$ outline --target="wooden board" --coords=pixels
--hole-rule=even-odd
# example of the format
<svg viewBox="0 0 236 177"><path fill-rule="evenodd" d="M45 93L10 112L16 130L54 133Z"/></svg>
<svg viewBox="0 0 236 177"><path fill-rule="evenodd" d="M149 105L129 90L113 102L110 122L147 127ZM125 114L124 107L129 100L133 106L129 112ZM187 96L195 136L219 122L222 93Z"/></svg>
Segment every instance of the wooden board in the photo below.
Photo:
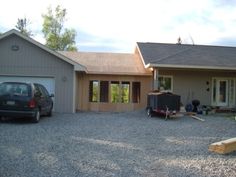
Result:
<svg viewBox="0 0 236 177"><path fill-rule="evenodd" d="M236 138L232 138L230 139L214 143L209 146L209 151L214 152L221 154L226 154L231 152L236 151Z"/></svg>
<svg viewBox="0 0 236 177"><path fill-rule="evenodd" d="M170 118L177 118L184 117L184 114L179 113L175 113L177 114L170 115Z"/></svg>
<svg viewBox="0 0 236 177"><path fill-rule="evenodd" d="M186 115L190 116L195 115L197 114L194 112L186 112Z"/></svg>
<svg viewBox="0 0 236 177"><path fill-rule="evenodd" d="M202 121L206 121L205 120L199 117L192 115L191 117L198 120Z"/></svg>

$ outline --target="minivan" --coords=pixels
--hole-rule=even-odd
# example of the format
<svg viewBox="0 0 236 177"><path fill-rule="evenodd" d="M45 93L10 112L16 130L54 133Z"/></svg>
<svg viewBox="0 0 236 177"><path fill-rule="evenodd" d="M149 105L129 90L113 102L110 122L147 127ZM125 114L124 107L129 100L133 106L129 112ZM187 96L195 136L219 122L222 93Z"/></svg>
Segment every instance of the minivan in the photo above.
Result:
<svg viewBox="0 0 236 177"><path fill-rule="evenodd" d="M4 82L0 83L0 119L3 117L12 117L17 118L28 117L32 118L32 122L37 123L39 122L40 118L41 114L42 115L52 116L53 104L53 99L52 101L53 94L50 95L47 90L44 86L38 83L16 82Z"/></svg>

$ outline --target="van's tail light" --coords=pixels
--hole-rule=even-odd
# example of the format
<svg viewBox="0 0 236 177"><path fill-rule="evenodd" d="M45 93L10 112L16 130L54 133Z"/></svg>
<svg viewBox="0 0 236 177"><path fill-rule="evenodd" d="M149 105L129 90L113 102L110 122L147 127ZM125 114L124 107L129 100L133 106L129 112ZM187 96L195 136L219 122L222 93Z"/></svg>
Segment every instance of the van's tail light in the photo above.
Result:
<svg viewBox="0 0 236 177"><path fill-rule="evenodd" d="M31 99L29 102L29 107L31 108L35 108L36 107L36 103L34 99Z"/></svg>

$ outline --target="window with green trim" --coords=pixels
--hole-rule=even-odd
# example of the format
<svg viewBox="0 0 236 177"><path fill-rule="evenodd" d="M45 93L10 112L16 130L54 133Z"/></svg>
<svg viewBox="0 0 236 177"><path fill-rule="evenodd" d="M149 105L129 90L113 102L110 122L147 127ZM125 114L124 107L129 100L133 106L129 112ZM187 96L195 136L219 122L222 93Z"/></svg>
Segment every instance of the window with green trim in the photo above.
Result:
<svg viewBox="0 0 236 177"><path fill-rule="evenodd" d="M129 103L130 101L130 83L128 82L122 82L121 85L121 102L124 103Z"/></svg>
<svg viewBox="0 0 236 177"><path fill-rule="evenodd" d="M119 81L111 81L110 88L111 86L111 103L116 103L120 102L119 99L120 101L119 97L120 99L120 94Z"/></svg>
<svg viewBox="0 0 236 177"><path fill-rule="evenodd" d="M89 86L89 101L92 102L98 102L99 98L98 100L99 93L98 95L99 91L98 88L99 90L99 82L97 81L92 80L94 81L90 81Z"/></svg>

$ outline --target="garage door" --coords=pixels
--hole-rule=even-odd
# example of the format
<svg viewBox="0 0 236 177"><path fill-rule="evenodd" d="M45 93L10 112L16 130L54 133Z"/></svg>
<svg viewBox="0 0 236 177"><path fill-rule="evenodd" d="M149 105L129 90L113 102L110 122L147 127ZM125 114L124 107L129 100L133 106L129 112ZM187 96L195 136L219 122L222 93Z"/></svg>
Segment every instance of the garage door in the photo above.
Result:
<svg viewBox="0 0 236 177"><path fill-rule="evenodd" d="M55 82L54 78L44 77L25 77L9 76L0 76L0 82L9 82L7 81L14 82L28 82L37 83L41 84L45 86L49 93L50 94L54 94L55 96Z"/></svg>

